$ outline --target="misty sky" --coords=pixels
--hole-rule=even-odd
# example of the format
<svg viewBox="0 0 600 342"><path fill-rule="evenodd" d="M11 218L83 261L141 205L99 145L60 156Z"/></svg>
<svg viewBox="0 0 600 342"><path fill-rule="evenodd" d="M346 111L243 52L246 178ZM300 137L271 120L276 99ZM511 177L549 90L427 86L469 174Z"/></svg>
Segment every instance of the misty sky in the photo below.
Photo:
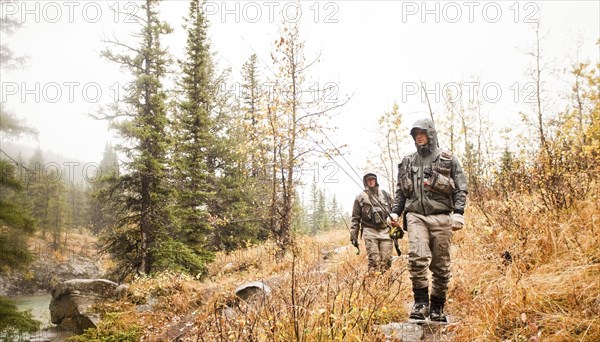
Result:
<svg viewBox="0 0 600 342"><path fill-rule="evenodd" d="M209 32L219 69L232 68L228 89L235 93L242 65L253 52L258 54L264 77L272 77L274 72L270 57L277 34L282 10L286 11L283 17L289 20L300 20L308 61L321 52L320 63L308 71L308 84L333 84L340 100L351 94L352 100L337 112L333 124L340 128L331 140L339 144L348 144L349 153L346 157L361 174L367 157L377 152L374 148L376 119L397 101L406 121L403 130L417 119L427 115L427 108L416 88L421 81L427 82L434 111L443 112L443 89L459 82L480 81L470 89L485 89L483 108L498 127L516 126L519 111L528 111L531 106L523 101L531 93L526 72L532 61L526 54L534 44L533 24L540 19L545 55L551 68L563 68L578 59L599 62L599 46L594 44L600 36L599 1L512 1L482 2L338 1L303 1L300 14L294 2L258 1L228 2L208 1L206 9L211 24ZM114 140L105 123L93 120L87 116L119 95L119 86L130 81L131 77L100 57L100 51L109 46L101 42L104 37L115 37L134 44L130 35L140 29L132 15L141 10L139 2L115 1L32 1L22 2L2 1L2 20L9 16L23 23L21 29L11 36L2 35L1 39L19 54L27 56L29 60L22 70L1 71L1 90L2 104L40 131L39 139L21 142L85 161L99 162L106 142ZM160 6L162 16L175 30L163 43L176 58L181 57L186 38L181 19L187 15L188 1L168 1ZM321 181L324 175L340 182L327 184L327 189L336 193L339 198L352 198L359 189L341 170L328 169L327 161L322 161ZM557 78L558 73L548 72L548 87L559 91L569 88L568 80ZM354 174L346 164L340 161L350 174ZM407 145L407 153L414 148Z"/></svg>

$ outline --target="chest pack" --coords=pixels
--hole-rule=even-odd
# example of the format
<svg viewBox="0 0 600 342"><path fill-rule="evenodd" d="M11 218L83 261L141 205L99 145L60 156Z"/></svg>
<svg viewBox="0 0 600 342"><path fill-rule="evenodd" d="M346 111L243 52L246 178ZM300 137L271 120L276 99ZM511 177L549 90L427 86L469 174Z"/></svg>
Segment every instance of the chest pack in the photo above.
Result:
<svg viewBox="0 0 600 342"><path fill-rule="evenodd" d="M372 224L376 226L382 226L386 221L387 216L389 212L391 204L391 198L389 194L384 190L380 190L381 196L372 194L365 191L363 193L363 197L362 202L364 218L368 220ZM366 207L365 204L369 204Z"/></svg>
<svg viewBox="0 0 600 342"><path fill-rule="evenodd" d="M452 176L453 160L451 151L442 151L435 159L432 163L431 167L424 167L423 184L424 189L435 192L447 195L452 195L456 187ZM416 154L410 156L406 156L398 166L398 185L406 198L412 198L414 191L413 167Z"/></svg>

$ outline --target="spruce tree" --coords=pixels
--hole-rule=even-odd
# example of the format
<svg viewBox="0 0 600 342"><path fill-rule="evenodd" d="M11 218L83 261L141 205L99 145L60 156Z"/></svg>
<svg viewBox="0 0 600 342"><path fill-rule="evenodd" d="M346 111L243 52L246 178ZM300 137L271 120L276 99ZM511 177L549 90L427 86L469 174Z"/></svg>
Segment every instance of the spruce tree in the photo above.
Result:
<svg viewBox="0 0 600 342"><path fill-rule="evenodd" d="M162 84L170 62L168 54L161 46L161 37L173 30L158 18L158 0L148 0L141 7L143 14L139 19L142 27L138 35L139 43L136 47L119 42L111 42L118 46L124 47L128 53L116 54L107 49L103 54L107 59L118 63L132 75L133 79L122 102L112 108L113 114L104 117L111 119L112 127L117 130L124 143L118 146L118 150L124 154L123 173L120 177L111 197L115 202L124 204L124 208L118 212L114 226L103 234L104 250L111 252L117 262L116 272L123 277L132 272L148 274L165 269L176 269L195 272L201 262L186 246L172 238L174 227L171 213L172 205L167 179L167 159L168 141L166 132L167 118L166 94Z"/></svg>
<svg viewBox="0 0 600 342"><path fill-rule="evenodd" d="M187 31L186 57L179 62L182 76L177 85L182 95L175 112L173 130L173 153L172 164L174 189L176 189L176 206L175 213L178 224L178 238L192 248L193 252L207 260L212 257L209 248L212 231L210 222L209 204L214 198L214 190L215 178L210 169L214 163L210 160L215 143L214 123L211 117L211 110L215 107L213 67L207 33L208 23L199 0L192 0L190 4L189 11L184 27Z"/></svg>
<svg viewBox="0 0 600 342"><path fill-rule="evenodd" d="M121 204L110 200L110 196L113 190L117 185L119 170L118 158L112 144L106 144L105 149L96 174L90 180L90 186L88 190L89 205L87 208L88 211L86 217L88 218L91 229L94 234L99 234L106 228L115 225L115 217L118 217L117 208Z"/></svg>
<svg viewBox="0 0 600 342"><path fill-rule="evenodd" d="M17 138L23 135L35 135L36 131L22 120L8 110L5 102L0 102L0 109L0 266L0 275L12 269L26 267L33 258L27 247L27 234L33 233L36 223L27 209L25 198L26 187L24 187L22 176L26 170L21 158L14 159L1 148L4 141ZM0 296L0 339L8 341L22 339L22 334L35 331L40 327L40 322L33 320L30 312L19 312L14 304L5 297ZM20 66L24 59L17 56L0 38L0 73L8 69ZM20 25L19 21L9 16L4 16L0 21L0 36L11 35ZM4 7L4 0L0 0L0 6Z"/></svg>
<svg viewBox="0 0 600 342"><path fill-rule="evenodd" d="M45 174L42 185L44 189L44 194L49 197L43 201L47 203L47 215L43 223L46 227L45 229L51 232L52 240L52 246L54 250L58 250L61 246L61 234L65 231L65 227L69 221L69 208L67 202L67 190L64 182L57 170L52 169Z"/></svg>
<svg viewBox="0 0 600 342"><path fill-rule="evenodd" d="M329 206L329 210L328 210L331 223L333 229L344 228L348 228L345 221L345 216L341 207L337 199L335 193L332 198Z"/></svg>
<svg viewBox="0 0 600 342"><path fill-rule="evenodd" d="M318 209L319 228L317 232L321 232L328 231L331 227L331 219L328 214L326 200L325 192L323 190L319 190L318 205L317 207Z"/></svg>
<svg viewBox="0 0 600 342"><path fill-rule="evenodd" d="M35 221L26 209L13 200L23 189L21 181L18 179L15 165L6 160L0 159L0 224L5 228L0 231L0 274L8 269L22 267L28 264L32 260L32 256L27 247L26 240L27 233L33 233L35 226Z"/></svg>
<svg viewBox="0 0 600 342"><path fill-rule="evenodd" d="M86 190L85 186L82 181L77 182L70 182L68 185L68 204L70 212L69 214L71 227L80 230L89 223L88 215L88 211L87 209L89 205L88 201L89 199L86 194Z"/></svg>
<svg viewBox="0 0 600 342"><path fill-rule="evenodd" d="M46 162L41 149L37 148L27 164L27 172L24 180L27 193L28 209L39 225L39 227L43 237L45 237L48 231L49 203L51 196L49 189L48 179L46 175Z"/></svg>
<svg viewBox="0 0 600 342"><path fill-rule="evenodd" d="M69 220L69 208L67 204L67 190L64 180L56 163L46 162L42 151L38 148L30 159L27 168L27 173L25 181L27 192L27 197L31 214L36 221L43 237L50 232L52 239L52 246L56 251L60 246L60 236Z"/></svg>
<svg viewBox="0 0 600 342"><path fill-rule="evenodd" d="M270 230L267 225L271 213L270 200L272 169L269 165L270 160L269 149L269 139L271 131L267 117L267 95L263 86L258 63L258 55L252 54L242 67L241 95L239 99L240 121L236 126L241 131L236 136L238 141L244 141L237 144L240 157L244 160L243 173L243 181L241 185L247 195L247 201L250 207L249 218L254 223L251 229L255 231L257 240L263 240L267 238Z"/></svg>
<svg viewBox="0 0 600 342"><path fill-rule="evenodd" d="M246 146L244 150L247 154L249 158L248 168L249 168L249 176L261 180L265 183L267 179L268 170L267 165L268 161L267 142L264 140L268 133L268 128L264 109L265 94L261 84L260 75L258 67L258 58L256 54L252 54L242 67L242 78L240 103L243 119L242 125L244 129Z"/></svg>
<svg viewBox="0 0 600 342"><path fill-rule="evenodd" d="M176 191L177 237L205 261L212 259L213 253L218 250L230 250L266 237L260 223L261 219L257 212L257 183L247 177L252 173L247 169L251 159L243 149L248 141L246 131L232 110L230 95L222 93L226 73L217 75L207 35L208 23L201 1L193 0L190 4L189 13L185 26L187 33L186 58L180 62L182 76L178 83L179 100L174 114L172 163L173 187Z"/></svg>
<svg viewBox="0 0 600 342"><path fill-rule="evenodd" d="M311 184L310 201L310 234L316 234L319 229L320 219L318 210L319 200L319 194L320 192L315 181Z"/></svg>

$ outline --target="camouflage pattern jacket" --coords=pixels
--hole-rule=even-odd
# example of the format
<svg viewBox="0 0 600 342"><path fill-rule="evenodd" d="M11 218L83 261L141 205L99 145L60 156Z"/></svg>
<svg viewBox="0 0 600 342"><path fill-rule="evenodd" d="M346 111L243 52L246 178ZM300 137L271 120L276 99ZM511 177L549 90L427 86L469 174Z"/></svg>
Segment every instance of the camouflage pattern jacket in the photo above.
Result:
<svg viewBox="0 0 600 342"><path fill-rule="evenodd" d="M398 166L398 179L392 212L399 215L403 212L412 212L424 215L444 214L455 213L464 214L468 190L466 178L458 159L449 152L439 149L436 130L432 121L427 118L416 122L411 129L411 136L416 128L427 131L428 144L420 147L415 143L418 151L406 157Z"/></svg>

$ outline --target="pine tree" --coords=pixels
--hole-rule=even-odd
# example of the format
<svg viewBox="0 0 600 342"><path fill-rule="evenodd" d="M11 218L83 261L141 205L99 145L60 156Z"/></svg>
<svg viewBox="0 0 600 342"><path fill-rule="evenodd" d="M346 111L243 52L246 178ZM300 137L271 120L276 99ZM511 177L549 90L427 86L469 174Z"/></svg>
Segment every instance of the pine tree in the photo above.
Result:
<svg viewBox="0 0 600 342"><path fill-rule="evenodd" d="M207 22L200 1L194 0L190 2L189 15L185 20L187 33L186 58L179 62L183 75L179 83L183 98L179 102L175 116L173 132L174 147L173 154L173 164L174 186L176 190L176 214L180 229L179 238L191 246L195 253L210 259L210 253L206 250L210 242L211 226L209 222L208 203L213 197L214 178L209 171L209 150L214 147L213 130L213 124L210 115L214 102L212 84L214 74L207 35Z"/></svg>
<svg viewBox="0 0 600 342"><path fill-rule="evenodd" d="M30 212L37 222L44 238L49 232L53 240L52 245L54 249L60 248L60 236L69 220L69 209L67 203L67 192L65 183L55 163L46 163L43 153L38 147L28 163L28 173L26 178L28 203Z"/></svg>
<svg viewBox="0 0 600 342"><path fill-rule="evenodd" d="M0 274L14 268L24 268L33 258L27 247L27 234L33 233L36 223L28 211L24 200L23 175L24 166L20 158L14 159L0 148L1 155L0 162ZM40 322L33 320L30 312L19 312L13 303L5 297L0 296L0 339L8 341L20 339L24 333L36 331L40 327ZM0 145L6 139L15 139L23 135L36 135L35 130L26 124L6 108L6 104L3 100L0 104ZM0 38L0 73L7 68L13 68L22 64L23 58L17 56ZM10 35L21 25L17 20L6 15L0 22L0 36ZM0 0L0 6L4 7L4 0ZM9 160L4 159L5 155Z"/></svg>
<svg viewBox="0 0 600 342"><path fill-rule="evenodd" d="M24 267L33 259L27 247L26 240L26 234L33 233L35 226L35 221L30 215L26 208L19 205L12 200L18 193L22 191L22 184L16 175L16 170L15 166L6 160L0 159L0 223L5 229L0 230L0 273L2 273L8 268L13 268Z"/></svg>
<svg viewBox="0 0 600 342"><path fill-rule="evenodd" d="M56 170L50 170L43 179L42 185L44 189L44 194L49 197L43 201L47 203L47 215L42 222L46 230L51 232L52 238L52 246L54 250L58 250L61 246L61 242L60 238L69 220L69 214L67 200L67 192L65 184Z"/></svg>
<svg viewBox="0 0 600 342"><path fill-rule="evenodd" d="M223 89L226 72L217 76L207 36L208 22L199 0L190 1L189 13L185 27L188 33L185 59L180 61L182 76L178 83L178 91L182 95L175 108L173 130L173 187L176 191L176 214L178 225L177 236L205 261L211 260L214 250L230 250L267 237L261 224L261 214L257 215L258 195L261 189L256 180L247 178L252 174L252 148L248 151L243 149L249 141L246 130L231 110L229 96L218 91Z"/></svg>
<svg viewBox="0 0 600 342"><path fill-rule="evenodd" d="M27 207L25 197L26 185L22 181L27 179L26 169L19 157L16 161L0 148L0 228L0 267L0 272L4 272L8 268L24 267L32 260L32 256L28 250L26 242L27 233L33 233L36 224ZM6 140L16 139L23 135L36 135L35 130L8 110L4 101L0 105L0 143ZM0 72L19 66L23 63L23 58L18 56L6 45L4 41L0 39ZM4 36L12 34L19 28L20 24L16 19L7 16L0 21L0 35ZM0 325L5 324L6 320L0 319ZM5 305L0 305L1 312Z"/></svg>
<svg viewBox="0 0 600 342"><path fill-rule="evenodd" d="M108 50L103 52L104 57L119 64L131 73L134 78L122 103L112 107L113 115L103 116L111 120L112 126L127 143L119 146L119 150L124 153L126 160L122 165L124 170L111 197L115 201L123 203L125 207L118 214L115 225L105 232L102 240L105 244L105 249L113 254L117 263L115 271L123 277L133 271L148 274L168 268L179 269L194 272L201 261L183 245L171 236L174 227L171 215L172 205L167 179L166 159L168 144L166 131L167 125L166 95L162 83L170 63L167 52L161 47L161 37L173 30L165 23L160 21L157 8L159 0L148 0L141 6L143 17L138 18L142 25L137 48L120 42L111 42L134 54L115 54Z"/></svg>
<svg viewBox="0 0 600 342"><path fill-rule="evenodd" d="M340 205L337 200L337 198L335 194L333 194L333 196L330 202L328 212L331 219L332 228L335 229L339 228L344 227L343 219L344 219Z"/></svg>
<svg viewBox="0 0 600 342"><path fill-rule="evenodd" d="M293 215L293 219L291 228L294 233L307 234L311 234L311 213L307 206L304 202L299 194L294 195L294 206L292 209Z"/></svg>
<svg viewBox="0 0 600 342"><path fill-rule="evenodd" d="M247 143L246 147L244 151L249 154L249 166L250 172L249 176L263 180L267 180L268 168L267 169L268 158L265 137L268 131L264 108L265 95L260 83L260 78L258 66L258 58L256 54L252 54L242 67L242 76L243 80L241 86L242 91L241 102L241 108L243 115L243 125Z"/></svg>
<svg viewBox="0 0 600 342"><path fill-rule="evenodd" d="M238 131L230 135L234 137L233 141L235 145L242 172L240 186L247 195L244 201L248 211L244 216L248 217L249 223L247 228L255 233L255 239L260 241L266 239L270 231L265 223L269 222L270 210L270 199L268 195L271 190L272 170L269 166L269 143L270 129L267 118L266 93L261 85L262 81L260 74L257 54L252 54L242 67L242 82L241 87L242 91L239 101L239 109L240 115L235 126Z"/></svg>
<svg viewBox="0 0 600 342"><path fill-rule="evenodd" d="M115 225L115 219L118 215L117 208L121 207L121 203L117 203L110 200L110 196L117 185L119 174L119 165L118 158L112 144L106 144L102 159L99 165L98 173L91 178L91 185L88 190L89 203L87 216L93 233L98 234L102 232L105 228Z"/></svg>
<svg viewBox="0 0 600 342"><path fill-rule="evenodd" d="M327 231L331 228L331 221L327 211L326 199L325 192L320 189L318 199L318 207L317 205L318 210L319 228L318 232L322 232Z"/></svg>
<svg viewBox="0 0 600 342"><path fill-rule="evenodd" d="M88 197L86 194L86 189L82 181L78 182L73 182L69 183L68 198L70 224L72 228L80 230L89 223L88 215Z"/></svg>
<svg viewBox="0 0 600 342"><path fill-rule="evenodd" d="M51 197L49 190L46 173L46 165L42 150L39 148L34 151L34 153L27 164L26 183L28 208L32 215L38 222L43 237L45 237L48 231L49 203Z"/></svg>
<svg viewBox="0 0 600 342"><path fill-rule="evenodd" d="M320 220L318 211L319 191L317 187L316 182L311 183L310 200L310 212L309 223L310 228L309 233L312 234L316 234L319 229Z"/></svg>
<svg viewBox="0 0 600 342"><path fill-rule="evenodd" d="M0 296L0 338L4 341L23 341L23 335L27 333L33 333L39 330L41 324L42 323L33 319L31 311L19 312L13 301L7 298Z"/></svg>
<svg viewBox="0 0 600 342"><path fill-rule="evenodd" d="M310 234L317 234L331 229L331 226L333 218L332 217L327 206L326 194L323 190L318 188L315 181L311 186L310 223Z"/></svg>

